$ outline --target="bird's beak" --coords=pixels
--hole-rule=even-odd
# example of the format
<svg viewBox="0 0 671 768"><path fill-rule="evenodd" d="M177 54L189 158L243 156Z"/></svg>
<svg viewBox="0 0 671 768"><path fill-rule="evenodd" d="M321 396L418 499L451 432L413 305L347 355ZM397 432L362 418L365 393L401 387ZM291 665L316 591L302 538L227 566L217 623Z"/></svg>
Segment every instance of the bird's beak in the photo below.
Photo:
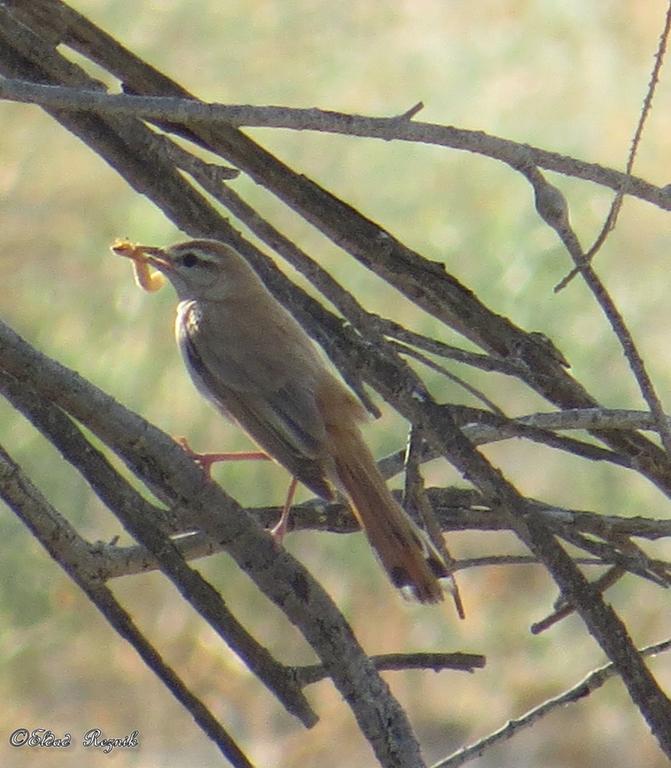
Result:
<svg viewBox="0 0 671 768"><path fill-rule="evenodd" d="M124 240L115 242L112 246L111 249L115 254L129 258L138 263L143 263L148 264L163 272L172 270L173 266L169 259L165 257L165 250L159 247L134 244Z"/></svg>
<svg viewBox="0 0 671 768"><path fill-rule="evenodd" d="M166 259L165 250L159 247L138 245L135 248L140 257L154 267L162 271L169 271L175 268L172 263L167 257Z"/></svg>

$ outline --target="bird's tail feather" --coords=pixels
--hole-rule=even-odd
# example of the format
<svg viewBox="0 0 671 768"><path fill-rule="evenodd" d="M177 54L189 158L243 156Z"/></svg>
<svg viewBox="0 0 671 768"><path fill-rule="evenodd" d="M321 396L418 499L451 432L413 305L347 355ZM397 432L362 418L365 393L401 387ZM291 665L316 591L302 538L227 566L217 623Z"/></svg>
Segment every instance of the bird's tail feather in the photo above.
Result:
<svg viewBox="0 0 671 768"><path fill-rule="evenodd" d="M394 585L423 603L434 603L443 600L442 579L447 580L449 572L443 559L428 537L406 514L390 493L356 424L344 426L330 424L328 429L331 440L332 454L338 479L350 501L353 511Z"/></svg>

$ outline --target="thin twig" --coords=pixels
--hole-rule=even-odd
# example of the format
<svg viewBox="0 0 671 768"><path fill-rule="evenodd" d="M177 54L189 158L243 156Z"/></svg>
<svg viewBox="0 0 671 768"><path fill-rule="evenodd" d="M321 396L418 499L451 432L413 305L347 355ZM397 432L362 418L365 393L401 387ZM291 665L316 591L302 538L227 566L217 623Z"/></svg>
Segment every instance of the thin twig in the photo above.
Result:
<svg viewBox="0 0 671 768"><path fill-rule="evenodd" d="M564 525L561 530L557 532L559 536L573 545L602 559L604 563L612 563L657 585L665 588L669 586L669 574L660 575L658 567L654 566L647 556L640 551L632 553L623 549L619 543L617 535L606 541L598 540L592 536L585 535Z"/></svg>
<svg viewBox="0 0 671 768"><path fill-rule="evenodd" d="M486 750L511 738L551 713L567 704L578 702L603 686L606 681L618 674L614 664L607 664L589 674L576 685L557 696L530 710L519 718L510 721L500 729L472 744L435 763L431 768L457 768L484 754ZM654 656L671 649L671 638L639 650L642 657Z"/></svg>
<svg viewBox="0 0 671 768"><path fill-rule="evenodd" d="M378 316L371 315L372 320L384 335L409 345L415 346L433 354L457 361L484 371L503 373L512 376L519 376L522 368L513 360L502 359L495 356L472 352L445 343L441 341L410 330L392 320Z"/></svg>
<svg viewBox="0 0 671 768"><path fill-rule="evenodd" d="M403 495L403 507L421 521L432 542L439 552L448 568L449 589L458 615L461 620L465 620L465 613L462 600L457 582L453 575L453 566L454 560L448 548L432 507L427 498L423 477L421 471L423 438L421 429L412 424L409 432L406 449L405 466L405 485Z"/></svg>
<svg viewBox="0 0 671 768"><path fill-rule="evenodd" d="M484 668L486 664L486 658L480 654L457 653L401 653L377 655L369 657L378 671L405 671L410 669L431 670L438 672L445 670L464 671L472 673L478 668ZM304 686L316 683L329 676L328 671L320 664L306 666L295 667L293 671L298 685Z"/></svg>
<svg viewBox="0 0 671 768"><path fill-rule="evenodd" d="M409 121L424 108L424 103L421 101L419 101L409 109L393 119L401 120L405 120Z"/></svg>
<svg viewBox="0 0 671 768"><path fill-rule="evenodd" d="M627 194L631 181L631 174L645 124L650 112L655 91L658 84L661 68L663 64L669 36L671 29L671 4L668 4L665 16L665 22L654 58L654 62L647 90L630 149L621 186L618 188L603 226L595 241L586 254L585 259L589 263L602 247L611 231L615 228L625 194ZM555 292L561 291L581 270L577 266L555 286Z"/></svg>
<svg viewBox="0 0 671 768"><path fill-rule="evenodd" d="M534 623L530 627L531 634L540 634L575 612L575 607L560 599L559 604L552 613L543 619ZM603 592L622 578L627 571L620 566L614 566L592 583L592 588Z"/></svg>
<svg viewBox="0 0 671 768"><path fill-rule="evenodd" d="M494 402L478 389L440 364L435 362L425 355L410 347L399 342L391 342L392 346L400 353L411 357L421 362L421 363L444 376L478 400L494 413L506 419L505 414Z"/></svg>
<svg viewBox="0 0 671 768"><path fill-rule="evenodd" d="M555 434L552 430L571 430L594 429L601 425L605 428L628 430L645 429L655 430L655 421L648 412L602 409L574 409L558 412L533 414L512 419L499 417L488 412L457 406L445 406L451 409L464 435L476 446L517 438L523 438L568 452L595 461L607 461L622 467L633 468L634 464L630 458L593 444ZM381 470L386 478L391 478L403 469L404 451L399 451L382 459ZM429 446L424 446L422 462L437 458L440 454Z"/></svg>
<svg viewBox="0 0 671 768"><path fill-rule="evenodd" d="M642 357L637 348L632 335L616 305L605 286L592 267L582 249L577 236L571 227L564 198L560 191L548 182L536 167L522 164L517 169L528 178L534 189L537 209L546 222L554 228L600 307L620 344L641 392L654 417L657 430L667 455L671 458L671 433L662 404L657 394Z"/></svg>

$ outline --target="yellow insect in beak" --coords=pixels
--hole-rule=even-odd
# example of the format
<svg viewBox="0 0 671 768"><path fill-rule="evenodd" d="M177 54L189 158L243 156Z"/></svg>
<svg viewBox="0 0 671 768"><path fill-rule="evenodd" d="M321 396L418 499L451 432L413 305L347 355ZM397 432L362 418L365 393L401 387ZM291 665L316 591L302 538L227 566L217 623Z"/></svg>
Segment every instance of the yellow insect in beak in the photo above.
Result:
<svg viewBox="0 0 671 768"><path fill-rule="evenodd" d="M135 280L139 287L148 292L156 292L165 284L166 280L165 276L151 265L152 260L161 260L162 250L158 248L136 244L124 239L117 239L110 248L115 254L132 259Z"/></svg>

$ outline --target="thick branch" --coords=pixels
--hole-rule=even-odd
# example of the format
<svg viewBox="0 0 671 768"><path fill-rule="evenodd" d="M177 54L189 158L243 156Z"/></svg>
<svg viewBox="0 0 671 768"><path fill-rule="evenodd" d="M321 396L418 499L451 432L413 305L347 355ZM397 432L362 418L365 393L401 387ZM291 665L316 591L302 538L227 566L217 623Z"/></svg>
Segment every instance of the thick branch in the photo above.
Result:
<svg viewBox="0 0 671 768"><path fill-rule="evenodd" d="M516 166L525 163L534 165L569 176L589 181L619 191L628 177L619 171L478 131L412 120L405 117L376 117L348 114L313 108L304 109L273 106L232 105L202 102L196 99L173 96L140 96L43 85L20 80L8 79L0 83L0 99L38 104L49 109L84 111L105 115L117 115L155 121L217 127L221 123L236 127L281 128L300 131L307 130L391 141L395 140L436 145L479 154ZM667 187L658 187L640 178L629 177L626 187L627 194L643 199L665 210L671 210L671 193Z"/></svg>
<svg viewBox="0 0 671 768"><path fill-rule="evenodd" d="M309 727L316 723L317 717L302 694L294 685L288 670L273 658L234 617L217 591L197 572L187 566L178 549L145 512L146 506L141 495L115 471L105 457L88 442L74 423L59 409L40 398L32 388L0 371L0 390L60 451L67 460L83 475L100 498L114 513L133 537L137 539L154 558L160 568L188 601L241 658L249 668L278 698L287 709ZM86 562L92 565L90 552L86 552Z"/></svg>
<svg viewBox="0 0 671 768"><path fill-rule="evenodd" d="M278 552L270 536L262 531L215 483L204 483L202 473L174 442L77 375L33 350L6 326L0 324L0 367L75 417L112 448L138 476L144 479L159 497L188 508L194 524L211 539L224 543L229 553L268 597L283 610L311 644L350 705L363 731L385 766L422 766L419 748L404 713L356 640L349 626L323 589L302 566L283 550Z"/></svg>
<svg viewBox="0 0 671 768"><path fill-rule="evenodd" d="M415 303L497 356L514 359L523 367L525 382L561 407L594 406L595 401L565 370L560 355L545 341L525 333L484 306L454 278L446 274L443 265L427 261L327 191L293 171L230 125L213 129L195 124L164 126L211 147L248 174ZM432 447L441 453L493 503L499 504L518 535L545 564L559 585L565 598L575 604L593 635L615 663L630 692L667 754L671 754L671 706L646 668L617 616L591 589L544 523L535 518L529 503L466 441L450 410L435 403L418 380L388 349L360 348L354 338L353 347L365 363L361 373L405 417L422 429ZM187 231L221 237L237 245L239 241L190 188L178 195L176 173L166 164L149 174L146 151L152 140L131 121L58 113L56 117L114 163L136 187L154 198ZM31 5L19 4L19 9L28 21L35 12L54 37L66 42L119 76L126 88L141 93L187 96L185 91L129 53L81 17L54 0L38 0ZM19 29L4 38L7 50L22 46L4 65L12 75L37 80L80 85L71 68L63 71L57 58L42 50L36 62L32 48L18 41ZM671 463L656 446L642 436L605 432L598 436L619 452L635 457L640 470L667 492L671 491ZM197 513L205 531L217 531L216 523L199 507ZM348 339L344 332L324 344L332 350ZM152 183L157 172L174 197ZM392 761L388 745L375 742L380 754ZM359 720L370 738L377 723ZM130 146L138 150L129 160L124 156ZM324 314L317 313L323 328L329 323ZM349 680L339 679L346 696ZM404 721L396 717L396 724L405 729ZM9 30L10 20L4 17L3 26Z"/></svg>
<svg viewBox="0 0 671 768"><path fill-rule="evenodd" d="M194 696L138 629L129 615L116 600L111 591L99 581L94 571L88 570L91 564L77 543L78 536L68 523L49 503L2 448L0 448L0 495L50 554L83 591L119 634L132 645L147 665L168 688L179 702L186 707L200 727L215 743L235 768L253 768L251 763L230 736L202 702Z"/></svg>

